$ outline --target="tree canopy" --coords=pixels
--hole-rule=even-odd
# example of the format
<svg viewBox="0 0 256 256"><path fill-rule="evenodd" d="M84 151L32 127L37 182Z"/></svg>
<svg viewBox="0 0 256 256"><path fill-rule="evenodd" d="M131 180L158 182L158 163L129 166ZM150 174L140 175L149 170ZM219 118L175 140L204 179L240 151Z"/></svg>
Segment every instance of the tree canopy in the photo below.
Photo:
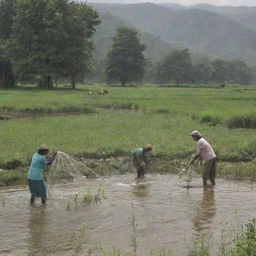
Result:
<svg viewBox="0 0 256 256"><path fill-rule="evenodd" d="M107 59L107 65L106 72L108 81L119 81L124 87L127 82L134 81L139 81L143 79L144 73L145 59L143 53L146 47L142 44L140 42L137 31L131 28L122 27L117 30L117 32L113 40L112 49L108 52Z"/></svg>
<svg viewBox="0 0 256 256"><path fill-rule="evenodd" d="M53 78L57 79L63 77L69 77L74 87L75 81L86 73L90 68L90 60L93 43L89 40L94 32L94 27L99 24L98 13L83 3L78 3L66 0L17 0L16 7L16 14L13 19L12 34L11 38L12 44L12 57L16 74L20 78L24 78L31 75L39 78L39 86L43 88L51 88L53 84Z"/></svg>

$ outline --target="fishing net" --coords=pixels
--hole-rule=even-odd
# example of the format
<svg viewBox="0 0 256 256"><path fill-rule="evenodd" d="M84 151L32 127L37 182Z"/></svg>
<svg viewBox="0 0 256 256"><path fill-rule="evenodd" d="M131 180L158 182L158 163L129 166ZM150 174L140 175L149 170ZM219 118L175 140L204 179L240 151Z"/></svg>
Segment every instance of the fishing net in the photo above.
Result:
<svg viewBox="0 0 256 256"><path fill-rule="evenodd" d="M83 162L79 159L69 155L66 153L59 151L58 151L54 159L47 172L47 180L46 184L48 192L48 195L52 196L51 185L54 183L58 183L68 181L79 183L85 181L86 176L88 176L92 174L97 177L101 177L99 175L93 171Z"/></svg>
<svg viewBox="0 0 256 256"><path fill-rule="evenodd" d="M194 170L193 166L192 165L190 166L186 169L185 168L183 169L182 170L179 175L178 183L184 186L185 187L192 187L192 185L191 184L193 179L197 176L195 171Z"/></svg>

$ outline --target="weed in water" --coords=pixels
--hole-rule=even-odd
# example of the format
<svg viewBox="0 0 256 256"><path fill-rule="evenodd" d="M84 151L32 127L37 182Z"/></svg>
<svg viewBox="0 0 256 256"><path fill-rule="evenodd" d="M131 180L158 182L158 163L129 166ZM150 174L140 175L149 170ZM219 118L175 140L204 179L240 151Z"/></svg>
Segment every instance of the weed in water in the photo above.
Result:
<svg viewBox="0 0 256 256"><path fill-rule="evenodd" d="M5 205L5 198L1 196L0 197L0 204L3 208Z"/></svg>
<svg viewBox="0 0 256 256"><path fill-rule="evenodd" d="M106 198L104 194L104 190L101 184L100 186L97 193L94 197L95 204L96 203L97 203L103 199L107 199Z"/></svg>
<svg viewBox="0 0 256 256"><path fill-rule="evenodd" d="M159 249L153 249L152 251L151 249L149 256L173 256L173 254L171 250L167 249L157 250Z"/></svg>
<svg viewBox="0 0 256 256"><path fill-rule="evenodd" d="M130 235L133 248L134 253L136 253L138 246L137 236L137 232L138 224L136 219L135 208L134 202L132 200L131 205L131 215L130 219L131 229Z"/></svg>
<svg viewBox="0 0 256 256"><path fill-rule="evenodd" d="M86 189L88 190L83 194L82 195L78 193L75 194L72 201L75 209L80 205L85 205L96 204L100 201L106 198L104 194L104 190L101 184L100 187L98 189L97 194L94 195L92 194L90 189ZM66 206L67 211L68 210L69 210L73 207L69 199Z"/></svg>
<svg viewBox="0 0 256 256"><path fill-rule="evenodd" d="M201 236L194 242L193 248L190 251L189 256L210 256L209 247L211 236L207 235L209 234L205 234Z"/></svg>
<svg viewBox="0 0 256 256"><path fill-rule="evenodd" d="M237 236L234 240L233 242L234 246L231 255L234 256L252 256L256 255L256 218L254 218L247 224L241 227L240 231L237 232Z"/></svg>
<svg viewBox="0 0 256 256"><path fill-rule="evenodd" d="M86 228L84 224L80 229L75 232L74 231L71 235L71 242L72 248L76 253L80 252L82 248L83 242L82 242L84 234L85 234Z"/></svg>

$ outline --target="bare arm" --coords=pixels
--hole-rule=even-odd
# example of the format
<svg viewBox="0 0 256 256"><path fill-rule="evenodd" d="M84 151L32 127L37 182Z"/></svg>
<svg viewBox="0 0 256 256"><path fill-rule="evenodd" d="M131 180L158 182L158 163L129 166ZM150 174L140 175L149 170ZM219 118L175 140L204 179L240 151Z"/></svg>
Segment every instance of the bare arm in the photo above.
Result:
<svg viewBox="0 0 256 256"><path fill-rule="evenodd" d="M199 158L200 158L200 153L197 153L191 160L187 166L186 169L192 164Z"/></svg>
<svg viewBox="0 0 256 256"><path fill-rule="evenodd" d="M53 153L48 156L48 165L51 165L55 158L57 154L57 152Z"/></svg>

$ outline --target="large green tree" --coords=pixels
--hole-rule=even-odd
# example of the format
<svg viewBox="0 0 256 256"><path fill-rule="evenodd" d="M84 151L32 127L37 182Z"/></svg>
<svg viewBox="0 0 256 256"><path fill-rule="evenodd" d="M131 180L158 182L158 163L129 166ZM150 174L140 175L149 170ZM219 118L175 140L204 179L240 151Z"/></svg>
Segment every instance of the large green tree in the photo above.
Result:
<svg viewBox="0 0 256 256"><path fill-rule="evenodd" d="M228 80L229 74L229 62L221 59L217 59L212 62L212 81L220 83L225 82Z"/></svg>
<svg viewBox="0 0 256 256"><path fill-rule="evenodd" d="M0 0L0 87L3 88L10 88L15 86L15 77L13 71L13 66L11 61L9 48L10 44L10 38L12 31L13 19L15 15L15 0Z"/></svg>
<svg viewBox="0 0 256 256"><path fill-rule="evenodd" d="M175 82L178 86L180 83L191 82L192 80L193 72L192 68L192 64L190 54L188 49L177 49L172 51L171 51L158 66L156 75L158 81L163 83L170 82Z"/></svg>
<svg viewBox="0 0 256 256"><path fill-rule="evenodd" d="M113 39L112 49L108 53L107 58L107 62L106 73L108 81L119 81L123 87L130 81L139 81L143 79L144 73L145 59L143 53L146 47L142 44L140 42L137 31L131 28L122 27L117 30L117 33Z"/></svg>
<svg viewBox="0 0 256 256"><path fill-rule="evenodd" d="M16 15L14 19L12 35L12 45L13 61L15 65L16 74L21 78L33 75L39 78L39 86L43 88L51 88L53 85L53 78L57 79L62 77L70 78L74 87L77 79L82 77L89 69L92 46L90 39L94 31L94 27L99 23L97 12L93 10L85 4L66 0L17 0L16 9Z"/></svg>
<svg viewBox="0 0 256 256"><path fill-rule="evenodd" d="M238 60L237 60L229 62L228 70L229 68L229 82L233 84L239 84L243 85L250 84L252 80L252 76L251 71L247 64L242 61Z"/></svg>

